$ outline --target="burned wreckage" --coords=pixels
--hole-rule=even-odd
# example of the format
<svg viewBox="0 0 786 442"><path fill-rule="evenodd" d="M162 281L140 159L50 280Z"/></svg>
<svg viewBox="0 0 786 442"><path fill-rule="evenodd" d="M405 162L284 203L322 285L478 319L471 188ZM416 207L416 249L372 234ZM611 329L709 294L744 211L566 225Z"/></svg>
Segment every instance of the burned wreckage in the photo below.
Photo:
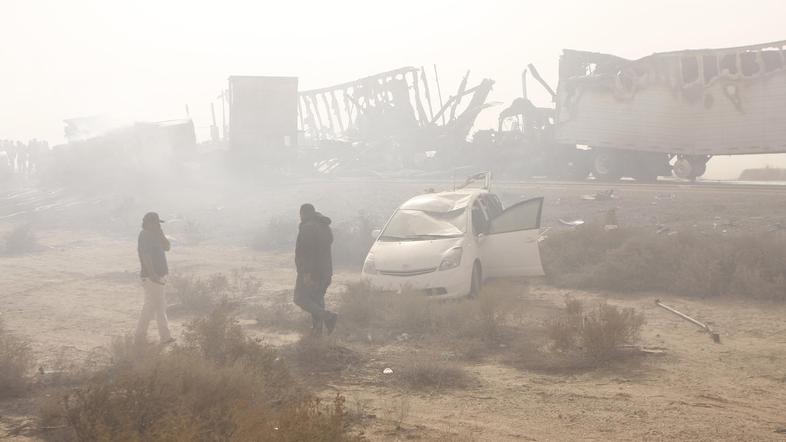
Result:
<svg viewBox="0 0 786 442"><path fill-rule="evenodd" d="M230 147L260 145L296 146L296 163L321 173L369 173L408 170L447 170L466 165L512 177L546 176L550 178L615 180L628 176L644 182L671 175L692 180L705 173L707 161L714 155L786 153L786 41L752 46L722 49L687 50L655 54L636 60L592 52L565 50L559 62L559 84L554 90L531 64L522 76L523 95L500 113L498 128L471 132L480 111L493 105L486 102L495 82L487 78L470 87L468 72L463 78L456 93L443 102L436 67L430 76L424 68L407 67L320 89L298 91L296 78L266 77L230 77ZM537 107L527 96L527 74L539 82L552 97L553 107ZM243 95L253 89L254 101Z"/></svg>
<svg viewBox="0 0 786 442"><path fill-rule="evenodd" d="M335 86L300 92L298 98L298 114L304 148L316 156L318 169L322 172L329 172L337 168L367 167L396 170L425 167L427 162L436 161L445 166L460 157L467 138L479 113L489 105L485 102L495 82L486 78L474 87L468 87L469 71L464 77L456 93L443 102L436 69L433 82L437 89L434 95L426 70L421 68L406 67Z"/></svg>

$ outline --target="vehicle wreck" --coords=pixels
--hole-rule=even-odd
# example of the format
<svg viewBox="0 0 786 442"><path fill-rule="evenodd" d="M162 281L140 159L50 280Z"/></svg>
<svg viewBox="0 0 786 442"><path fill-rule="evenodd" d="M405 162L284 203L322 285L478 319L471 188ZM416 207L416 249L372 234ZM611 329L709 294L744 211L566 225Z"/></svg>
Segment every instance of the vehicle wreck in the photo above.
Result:
<svg viewBox="0 0 786 442"><path fill-rule="evenodd" d="M387 291L414 290L432 298L449 298L478 295L484 281L489 278L540 276L544 274L540 258L539 239L543 198L531 198L505 208L500 199L485 186L478 188L466 187L451 191L418 195L407 201L398 208L380 231L375 232L375 241L365 261L362 272L362 277L373 286Z"/></svg>

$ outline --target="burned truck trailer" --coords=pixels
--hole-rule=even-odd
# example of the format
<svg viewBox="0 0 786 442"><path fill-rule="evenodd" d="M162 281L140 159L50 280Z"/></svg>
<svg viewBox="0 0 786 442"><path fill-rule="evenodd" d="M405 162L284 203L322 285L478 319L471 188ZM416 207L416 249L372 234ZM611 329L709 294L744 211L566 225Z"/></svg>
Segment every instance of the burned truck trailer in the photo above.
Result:
<svg viewBox="0 0 786 442"><path fill-rule="evenodd" d="M595 178L613 180L627 175L646 180L673 173L680 178L693 179L704 174L708 160L714 155L786 153L786 40L774 43L723 49L689 50L656 54L633 61L606 54L566 50L560 60L559 83L555 97L556 107L554 138L558 144L590 146L591 150L590 169Z"/></svg>

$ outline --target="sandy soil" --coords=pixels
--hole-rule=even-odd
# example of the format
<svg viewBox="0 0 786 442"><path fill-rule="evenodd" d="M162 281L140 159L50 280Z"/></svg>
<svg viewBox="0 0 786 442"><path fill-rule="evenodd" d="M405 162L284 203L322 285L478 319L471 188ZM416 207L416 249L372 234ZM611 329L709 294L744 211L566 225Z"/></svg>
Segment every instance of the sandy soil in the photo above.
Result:
<svg viewBox="0 0 786 442"><path fill-rule="evenodd" d="M509 440L785 440L786 436L775 431L786 426L786 306L725 300L699 300L659 293L631 295L572 291L570 295L582 299L606 298L613 304L638 308L646 316L641 345L655 352L614 368L567 372L532 371L522 367L511 355L486 358L478 363L460 362L479 381L466 389L428 393L406 390L389 382L382 373L384 367L399 368L414 351L431 351L414 342L370 348L345 345L366 353L363 367L320 380L316 388L326 395L339 391L348 398L348 408L362 411L365 435L373 440ZM0 257L0 304L6 328L31 340L41 368L54 369L64 360L82 360L102 351L112 338L133 331L142 300L132 228L116 232L99 228L79 229L54 222L36 231L42 250L28 254ZM775 200L771 194L721 192L708 195L668 190L621 190L621 199L604 202L580 200L580 195L595 191L591 189L523 185L505 188L506 199L536 192L549 195L544 224L559 228L556 219L569 216L587 218L604 212L608 206L627 207L630 223L654 225L673 218L682 227L717 229L716 212L735 219L728 228L763 232L783 214L762 203ZM243 301L249 305L260 304L289 287L294 279L290 253L264 253L213 237L198 245L176 243L170 256L170 266L176 273L204 275L244 268L263 282L260 290ZM567 292L536 281L523 301L533 309L529 321L543 320L535 312L560 305ZM31 406L28 400L0 401L0 436L29 419ZM654 306L656 297L701 320L710 321L720 334L723 343L717 345L692 325ZM250 321L245 321L249 330L278 346L297 340L297 334L267 334ZM376 206L382 212L404 193L423 187L418 183L398 186L395 195L376 196ZM356 279L356 272L342 271L329 295L330 304L339 301L342 283ZM190 316L173 315L170 322L176 335ZM353 201L345 204L344 214L369 204ZM376 193L368 188L361 191L367 203ZM675 198L655 199L655 195L677 193ZM14 225L8 220L0 229L6 233ZM697 209L693 204L678 205L695 199L701 206ZM271 214L254 213L258 221ZM221 224L211 218L202 223Z"/></svg>

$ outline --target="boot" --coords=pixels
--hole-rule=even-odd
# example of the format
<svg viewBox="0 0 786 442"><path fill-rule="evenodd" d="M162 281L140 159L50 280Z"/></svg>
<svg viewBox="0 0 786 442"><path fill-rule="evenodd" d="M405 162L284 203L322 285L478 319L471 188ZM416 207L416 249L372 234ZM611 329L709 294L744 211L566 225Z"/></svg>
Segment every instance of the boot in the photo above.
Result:
<svg viewBox="0 0 786 442"><path fill-rule="evenodd" d="M335 328L337 320L337 314L327 311L326 312L325 311L326 317L324 321L326 330L328 335L331 335Z"/></svg>
<svg viewBox="0 0 786 442"><path fill-rule="evenodd" d="M323 327L324 321L323 319L313 315L312 320L312 326L311 335L314 337L321 337L323 333Z"/></svg>

